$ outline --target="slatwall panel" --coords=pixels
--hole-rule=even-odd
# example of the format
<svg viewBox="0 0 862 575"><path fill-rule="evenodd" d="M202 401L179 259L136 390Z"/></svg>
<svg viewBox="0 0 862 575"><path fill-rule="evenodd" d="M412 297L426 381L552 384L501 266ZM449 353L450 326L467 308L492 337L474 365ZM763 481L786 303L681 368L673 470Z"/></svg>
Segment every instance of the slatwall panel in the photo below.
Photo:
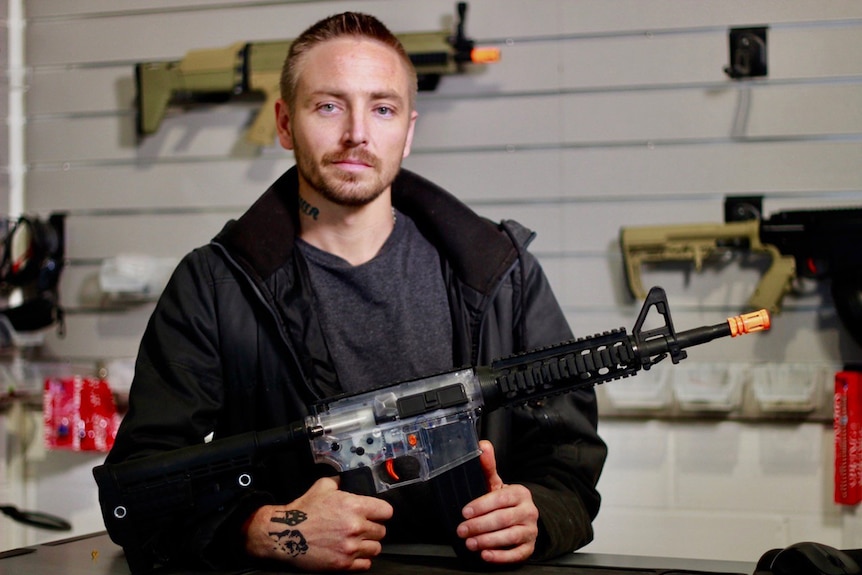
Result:
<svg viewBox="0 0 862 575"><path fill-rule="evenodd" d="M471 2L467 33L503 49L502 62L463 76L444 78L438 92L420 95L420 121L413 152L405 165L441 183L492 218L513 217L540 231L533 248L542 257L577 333L631 324L637 308L628 300L616 238L621 226L721 221L724 194L766 194L766 210L859 203L862 176L858 167L862 128L862 62L862 9L850 2L818 7L805 2L748 4L720 3L694 7L684 2L654 2L648 11L640 2L541 2ZM119 10L111 3L28 3L28 60L31 65L27 106L28 209L69 211L69 269L62 288L71 326L66 340L49 339L52 352L98 358L117 345L83 286L92 285L100 259L130 252L176 257L209 239L226 218L239 214L292 160L277 145L261 150L246 144L240 134L257 112L255 105L220 105L170 112L157 133L139 142L134 135L134 62L180 58L190 49L224 46L237 40L288 38L314 19L344 8L344 2L238 2L136 3L134 10ZM711 274L654 276L668 289L681 326L736 313L758 276L738 267ZM812 342L847 339L838 326L814 321L830 309L828 297L816 294L788 298L765 357L751 346L735 346L742 360L789 358L788 340ZM728 26L769 24L769 79L736 83L726 77ZM411 5L379 0L354 3L349 7L380 14L395 31L429 30L451 25L454 5L443 0ZM801 344L806 361L846 359L842 348Z"/></svg>
<svg viewBox="0 0 862 575"><path fill-rule="evenodd" d="M9 461L14 456L7 440L7 426L4 418L0 418L0 501L8 501L13 500L15 495L13 483L8 476L17 470L10 468ZM8 131L6 122L1 122L0 127L0 207L0 214L7 215L7 211L9 191L8 174L9 157L8 152ZM6 81L8 70L8 54L5 49L0 51L0 78L4 79L0 83L0 117L4 118L8 117L8 82ZM8 38L8 29L6 17L7 11L7 5L5 0L0 0L0 12L4 17L0 22L0 46L6 46ZM5 538L0 536L0 545L6 544Z"/></svg>
<svg viewBox="0 0 862 575"><path fill-rule="evenodd" d="M0 13L3 17L0 23L0 57L0 118L7 118L8 114L9 87L8 78L8 52L6 48L8 41L8 29L6 15L8 10L6 0L0 0ZM1 122L0 127L0 206L4 206L0 210L0 214L5 214L9 201L9 192L8 169L9 160L8 147L8 127L6 122Z"/></svg>

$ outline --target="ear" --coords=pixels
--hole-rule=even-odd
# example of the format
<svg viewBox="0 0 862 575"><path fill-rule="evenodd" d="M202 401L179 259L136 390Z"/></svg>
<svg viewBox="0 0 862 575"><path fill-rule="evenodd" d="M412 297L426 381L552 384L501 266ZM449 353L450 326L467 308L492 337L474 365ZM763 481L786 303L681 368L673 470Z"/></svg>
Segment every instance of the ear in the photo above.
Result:
<svg viewBox="0 0 862 575"><path fill-rule="evenodd" d="M413 110L410 117L408 131L403 154L402 159L407 157L410 153L414 134L415 126L416 121L418 116L418 111Z"/></svg>
<svg viewBox="0 0 862 575"><path fill-rule="evenodd" d="M275 104L276 127L279 141L282 147L288 150L293 150L293 139L290 121L289 108L287 104L283 99L279 98Z"/></svg>

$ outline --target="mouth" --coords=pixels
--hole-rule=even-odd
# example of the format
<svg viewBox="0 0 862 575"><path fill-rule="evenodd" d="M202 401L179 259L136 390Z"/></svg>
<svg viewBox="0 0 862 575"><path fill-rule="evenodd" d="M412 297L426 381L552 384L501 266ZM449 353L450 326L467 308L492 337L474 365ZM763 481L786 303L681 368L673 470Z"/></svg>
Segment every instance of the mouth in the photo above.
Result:
<svg viewBox="0 0 862 575"><path fill-rule="evenodd" d="M324 162L342 170L350 172L358 172L369 169L374 169L377 165L377 160L372 154L358 154L354 153L349 155L334 155L324 158Z"/></svg>
<svg viewBox="0 0 862 575"><path fill-rule="evenodd" d="M369 163L363 161L352 159L346 159L332 162L332 166L333 165L343 170L353 172L357 171L361 171L372 167Z"/></svg>

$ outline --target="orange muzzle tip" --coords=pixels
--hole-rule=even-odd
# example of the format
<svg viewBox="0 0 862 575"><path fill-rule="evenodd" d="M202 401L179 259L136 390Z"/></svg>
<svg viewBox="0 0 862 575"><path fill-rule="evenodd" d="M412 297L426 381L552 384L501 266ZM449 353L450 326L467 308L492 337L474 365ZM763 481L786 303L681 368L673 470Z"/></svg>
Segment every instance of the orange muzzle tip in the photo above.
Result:
<svg viewBox="0 0 862 575"><path fill-rule="evenodd" d="M501 56L500 49L488 47L478 47L472 49L470 58L473 63L484 64L498 62Z"/></svg>
<svg viewBox="0 0 862 575"><path fill-rule="evenodd" d="M771 324L769 313L765 308L758 311L729 318L727 320L730 327L732 337L760 331L769 330Z"/></svg>

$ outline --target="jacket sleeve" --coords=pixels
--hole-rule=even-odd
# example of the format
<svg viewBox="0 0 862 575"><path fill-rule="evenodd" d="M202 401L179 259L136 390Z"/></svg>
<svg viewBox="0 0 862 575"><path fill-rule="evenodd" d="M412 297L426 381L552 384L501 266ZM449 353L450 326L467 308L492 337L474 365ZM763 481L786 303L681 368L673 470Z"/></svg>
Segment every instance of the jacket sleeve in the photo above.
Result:
<svg viewBox="0 0 862 575"><path fill-rule="evenodd" d="M108 462L116 462L166 451L203 442L205 436L213 431L213 423L222 403L222 393L211 274L202 257L193 252L182 261L173 273L150 318L139 347L129 399L129 410L124 417L113 448L108 457Z"/></svg>
<svg viewBox="0 0 862 575"><path fill-rule="evenodd" d="M107 463L118 463L201 443L215 428L217 416L223 404L223 391L212 271L203 250L196 250L183 259L174 272L155 308L141 341L130 392L129 409L123 418L114 446L106 459ZM160 526L135 525L137 539L127 552L158 564L173 562L197 564L210 562L208 549L221 530L238 521L236 514L242 507L247 515L252 498L259 507L266 495L253 493L248 499L235 501L230 507L207 511L194 508L177 513ZM219 549L220 555L229 550Z"/></svg>
<svg viewBox="0 0 862 575"><path fill-rule="evenodd" d="M589 387L507 410L504 426L510 443L505 448L504 481L523 484L529 488L540 515L540 532L534 558L543 559L570 552L589 543L593 538L592 522L599 510L600 496L596 486L607 455L607 448L597 431L598 418L595 391ZM529 252L523 252L517 275L522 281L513 281L513 340L516 353L556 344L573 338L562 310L538 261Z"/></svg>

